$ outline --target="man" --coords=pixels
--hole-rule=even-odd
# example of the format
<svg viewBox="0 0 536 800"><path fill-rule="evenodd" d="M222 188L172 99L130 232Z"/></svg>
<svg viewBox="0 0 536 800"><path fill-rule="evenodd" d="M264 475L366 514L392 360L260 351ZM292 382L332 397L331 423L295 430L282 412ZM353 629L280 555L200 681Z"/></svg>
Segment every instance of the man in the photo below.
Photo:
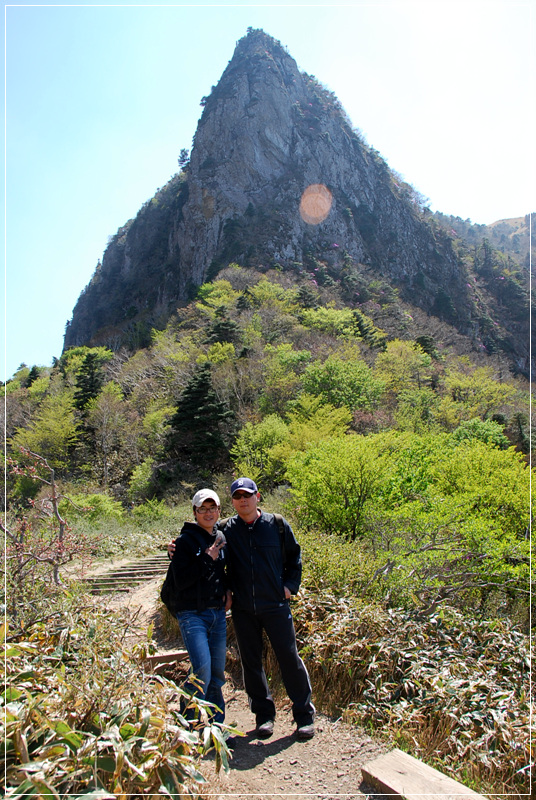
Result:
<svg viewBox="0 0 536 800"><path fill-rule="evenodd" d="M272 736L276 711L268 685L262 661L263 647L263 630L267 634L279 664L286 691L291 700L297 738L303 740L313 738L315 710L311 700L311 685L307 670L298 653L295 633L289 602L291 595L297 594L300 585L302 568L300 547L288 522L282 519L282 533L274 515L262 511L258 506L260 495L254 481L248 478L239 478L231 484L232 503L237 515L228 519L223 529L227 542L228 583L233 593L232 614L242 665L245 688L256 720L256 733L261 739Z"/></svg>

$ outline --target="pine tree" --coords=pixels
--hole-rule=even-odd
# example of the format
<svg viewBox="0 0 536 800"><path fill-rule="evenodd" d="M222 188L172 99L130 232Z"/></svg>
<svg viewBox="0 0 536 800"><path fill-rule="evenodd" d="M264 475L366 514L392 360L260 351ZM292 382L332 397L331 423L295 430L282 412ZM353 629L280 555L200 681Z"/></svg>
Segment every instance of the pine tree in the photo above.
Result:
<svg viewBox="0 0 536 800"><path fill-rule="evenodd" d="M96 397L99 393L103 383L103 376L101 371L102 359L97 353L89 352L85 357L76 378L76 390L74 396L74 404L76 409L84 413L89 402Z"/></svg>
<svg viewBox="0 0 536 800"><path fill-rule="evenodd" d="M230 319L224 315L217 315L209 330L205 341L209 344L229 342L235 344L240 344L242 337L242 332L239 326L234 320Z"/></svg>
<svg viewBox="0 0 536 800"><path fill-rule="evenodd" d="M233 415L218 398L212 386L210 364L205 364L198 367L186 387L178 403L176 411L170 422L171 429L168 441L168 449L179 458L185 458L200 467L209 467L221 462L228 457L228 448L225 441L224 427Z"/></svg>

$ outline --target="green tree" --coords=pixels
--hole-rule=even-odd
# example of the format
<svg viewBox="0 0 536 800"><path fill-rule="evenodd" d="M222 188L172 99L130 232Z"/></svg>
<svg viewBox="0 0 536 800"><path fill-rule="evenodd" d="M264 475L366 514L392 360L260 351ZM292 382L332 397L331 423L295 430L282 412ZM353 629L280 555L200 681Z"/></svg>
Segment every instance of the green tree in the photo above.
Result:
<svg viewBox="0 0 536 800"><path fill-rule="evenodd" d="M28 377L26 382L26 386L29 387L39 378L40 372L39 368L35 365L33 365L29 372Z"/></svg>
<svg viewBox="0 0 536 800"><path fill-rule="evenodd" d="M69 391L63 391L58 394L47 396L44 400L35 416L27 428L18 428L11 441L11 446L15 448L24 447L42 456L52 468L63 474L67 472L73 450L79 438L79 432L76 420L73 399L73 393Z"/></svg>
<svg viewBox="0 0 536 800"><path fill-rule="evenodd" d="M350 309L338 309L331 306L320 306L315 308L306 308L301 311L300 315L300 321L305 327L325 332L334 336L354 338L362 338L358 329L355 324L355 319L353 313Z"/></svg>
<svg viewBox="0 0 536 800"><path fill-rule="evenodd" d="M178 403L175 413L170 421L169 448L176 456L184 458L201 467L211 467L226 460L229 453L223 427L228 424L232 414L218 398L212 386L210 365L206 363L197 367L186 387Z"/></svg>
<svg viewBox="0 0 536 800"><path fill-rule="evenodd" d="M88 354L91 354L97 357L102 365L113 357L113 353L105 347L96 347L92 348L84 346L70 348L64 352L57 363L58 370L62 375L66 385L70 387L75 385L78 374Z"/></svg>
<svg viewBox="0 0 536 800"><path fill-rule="evenodd" d="M375 376L370 368L363 360L351 359L344 359L336 355L330 355L323 363L316 362L306 367L303 377L303 388L307 393L320 397L324 403L328 403L336 407L346 406L351 411L359 408L372 410L378 403L383 391L383 383L381 379Z"/></svg>
<svg viewBox="0 0 536 800"><path fill-rule="evenodd" d="M304 524L329 533L336 533L353 540L363 535L366 508L375 495L380 484L384 468L383 459L370 447L369 438L355 435L335 437L315 443L306 450L295 454L288 463L286 477L291 481L291 491L300 510L300 520Z"/></svg>
<svg viewBox="0 0 536 800"><path fill-rule="evenodd" d="M76 376L74 399L75 408L84 414L90 401L97 397L104 382L104 376L102 370L103 359L101 355L94 351L89 351L85 356Z"/></svg>
<svg viewBox="0 0 536 800"><path fill-rule="evenodd" d="M238 324L227 316L224 308L216 310L216 315L209 328L205 341L207 344L222 343L240 344L242 337L242 332Z"/></svg>
<svg viewBox="0 0 536 800"><path fill-rule="evenodd" d="M460 442L466 440L478 440L488 444L491 444L501 449L505 449L510 446L510 442L508 438L504 433L503 426L493 420L483 420L479 418L475 418L461 424L452 434L451 439Z"/></svg>
<svg viewBox="0 0 536 800"><path fill-rule="evenodd" d="M88 401L86 408L87 416L87 423L92 432L94 441L97 458L101 462L103 487L108 487L110 462L116 456L121 443L122 433L126 426L125 410L122 391L118 384L111 380L103 389L98 396Z"/></svg>
<svg viewBox="0 0 536 800"><path fill-rule="evenodd" d="M270 414L258 423L247 422L240 431L232 448L231 453L237 473L246 474L265 486L273 478L269 473L270 453L274 446L287 440L289 436L287 425L278 414Z"/></svg>
<svg viewBox="0 0 536 800"><path fill-rule="evenodd" d="M321 399L303 392L295 401L289 404L290 408L286 418L288 435L286 439L282 440L271 448L268 454L266 471L271 484L279 483L284 480L286 468L294 454L300 451L304 451L314 444L333 437L341 436L347 432L352 419L352 414L346 407L336 408L328 403L323 403Z"/></svg>
<svg viewBox="0 0 536 800"><path fill-rule="evenodd" d="M140 447L144 453L159 457L163 453L170 426L169 422L175 412L175 408L172 406L159 407L156 403L150 407L142 421L142 426Z"/></svg>
<svg viewBox="0 0 536 800"><path fill-rule="evenodd" d="M260 400L260 408L265 413L276 412L283 415L289 401L295 398L301 387L301 374L306 364L310 363L311 355L308 350L296 350L290 343L286 342L275 346L269 344L264 348L262 394Z"/></svg>
<svg viewBox="0 0 536 800"><path fill-rule="evenodd" d="M150 495L153 488L154 458L148 457L140 464L135 467L132 473L129 483L128 495L131 500L138 501L147 499Z"/></svg>
<svg viewBox="0 0 536 800"><path fill-rule="evenodd" d="M404 430L409 430L418 433L423 433L437 426L438 409L440 400L436 393L431 389L427 387L422 388L406 389L401 391L398 396L398 409L396 415L396 419L400 428Z"/></svg>
<svg viewBox="0 0 536 800"><path fill-rule="evenodd" d="M352 313L353 315L353 324L359 338L361 338L372 347L376 348L385 349L387 336L383 331L375 326L371 318L366 315L359 309L354 309Z"/></svg>
<svg viewBox="0 0 536 800"><path fill-rule="evenodd" d="M378 354L375 365L375 371L378 377L384 381L386 389L393 399L403 390L421 389L429 383L430 377L431 357L418 345L413 342L395 339L387 343L385 350Z"/></svg>
<svg viewBox="0 0 536 800"><path fill-rule="evenodd" d="M445 386L449 393L451 398L456 404L460 404L465 411L463 418L467 419L478 416L485 420L493 411L497 411L509 404L515 393L515 388L510 384L494 379L492 369L488 367L478 367L468 372L457 370L450 370L445 377Z"/></svg>

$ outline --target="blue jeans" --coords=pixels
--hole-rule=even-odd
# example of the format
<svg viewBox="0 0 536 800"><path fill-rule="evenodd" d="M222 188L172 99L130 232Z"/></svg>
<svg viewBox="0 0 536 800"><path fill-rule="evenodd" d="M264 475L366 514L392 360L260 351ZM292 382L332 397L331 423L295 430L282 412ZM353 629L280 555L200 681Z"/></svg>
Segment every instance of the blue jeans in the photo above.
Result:
<svg viewBox="0 0 536 800"><path fill-rule="evenodd" d="M224 609L207 609L203 611L180 611L176 614L184 643L189 655L191 666L190 674L195 676L201 684L201 688L190 682L183 687L190 693L216 706L218 710L214 714L214 722L223 722L224 718L225 707L222 689L225 682L226 642L226 617Z"/></svg>

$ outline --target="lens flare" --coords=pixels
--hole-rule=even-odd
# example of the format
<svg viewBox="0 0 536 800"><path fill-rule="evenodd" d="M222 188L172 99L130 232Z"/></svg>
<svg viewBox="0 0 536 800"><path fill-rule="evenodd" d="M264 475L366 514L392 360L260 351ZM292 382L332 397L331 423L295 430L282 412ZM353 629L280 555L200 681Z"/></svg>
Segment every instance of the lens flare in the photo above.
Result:
<svg viewBox="0 0 536 800"><path fill-rule="evenodd" d="M299 210L302 218L307 224L317 225L326 219L330 212L333 198L331 193L325 185L321 184L310 184L304 191L302 195Z"/></svg>

